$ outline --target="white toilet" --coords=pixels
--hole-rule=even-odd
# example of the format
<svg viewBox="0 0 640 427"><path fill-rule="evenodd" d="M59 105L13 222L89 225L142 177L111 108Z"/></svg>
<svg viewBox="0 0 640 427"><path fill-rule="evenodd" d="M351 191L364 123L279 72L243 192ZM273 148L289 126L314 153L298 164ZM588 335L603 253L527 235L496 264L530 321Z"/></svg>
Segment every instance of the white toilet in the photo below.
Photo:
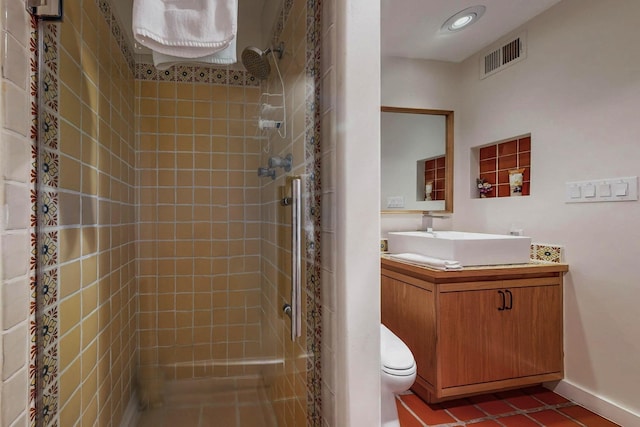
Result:
<svg viewBox="0 0 640 427"><path fill-rule="evenodd" d="M414 358L410 350L405 343L385 326L381 323L380 327L381 333L380 337L381 347L381 427L400 427L395 399L395 394L408 390L415 381L417 369Z"/></svg>

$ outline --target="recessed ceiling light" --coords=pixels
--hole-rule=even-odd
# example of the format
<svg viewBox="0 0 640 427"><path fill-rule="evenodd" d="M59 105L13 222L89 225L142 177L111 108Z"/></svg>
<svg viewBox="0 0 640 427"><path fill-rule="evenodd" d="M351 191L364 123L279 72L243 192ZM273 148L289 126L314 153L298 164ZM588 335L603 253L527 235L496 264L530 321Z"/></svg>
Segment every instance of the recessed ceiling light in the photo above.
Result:
<svg viewBox="0 0 640 427"><path fill-rule="evenodd" d="M475 22L484 14L486 7L481 5L470 7L459 12L447 19L441 28L441 31L448 31L453 32L461 30L467 27Z"/></svg>

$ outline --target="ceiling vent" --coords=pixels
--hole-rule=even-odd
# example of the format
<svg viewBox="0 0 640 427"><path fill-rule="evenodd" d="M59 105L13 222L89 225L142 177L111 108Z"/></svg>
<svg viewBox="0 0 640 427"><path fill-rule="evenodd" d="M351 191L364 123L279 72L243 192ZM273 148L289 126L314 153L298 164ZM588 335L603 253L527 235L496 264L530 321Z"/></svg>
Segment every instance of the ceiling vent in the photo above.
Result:
<svg viewBox="0 0 640 427"><path fill-rule="evenodd" d="M505 41L495 45L480 56L480 78L483 79L500 71L526 58L526 34L522 33L518 35L510 38Z"/></svg>

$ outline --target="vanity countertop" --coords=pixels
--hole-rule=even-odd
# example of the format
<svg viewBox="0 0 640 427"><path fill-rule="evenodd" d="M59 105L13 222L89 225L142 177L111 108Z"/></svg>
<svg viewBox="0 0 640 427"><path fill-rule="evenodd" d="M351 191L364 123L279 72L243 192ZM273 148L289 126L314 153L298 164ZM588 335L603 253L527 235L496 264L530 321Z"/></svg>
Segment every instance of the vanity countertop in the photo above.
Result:
<svg viewBox="0 0 640 427"><path fill-rule="evenodd" d="M461 270L445 271L430 268L423 265L393 258L389 254L381 253L381 267L388 270L394 271L412 276L417 276L425 278L434 283L445 283L458 282L472 280L483 280L512 279L524 277L549 277L567 272L569 268L568 264L562 263L556 263L532 260L528 263L524 264L497 265L487 266L473 266L465 267Z"/></svg>

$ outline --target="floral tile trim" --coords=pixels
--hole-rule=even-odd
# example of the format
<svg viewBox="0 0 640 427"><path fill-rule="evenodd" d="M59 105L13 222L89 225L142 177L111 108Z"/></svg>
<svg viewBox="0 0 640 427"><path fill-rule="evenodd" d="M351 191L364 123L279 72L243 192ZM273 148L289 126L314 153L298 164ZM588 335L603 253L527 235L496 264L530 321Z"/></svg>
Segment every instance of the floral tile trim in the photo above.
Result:
<svg viewBox="0 0 640 427"><path fill-rule="evenodd" d="M321 192L320 167L321 151L319 146L321 125L320 110L320 75L318 71L320 67L320 39L315 36L321 32L321 22L322 0L306 0L307 35L306 56L310 55L315 59L305 63L305 72L308 77L307 81L313 80L313 85L305 87L306 110L305 115L305 161L308 153L312 156L306 162L305 171L310 174L309 184L314 188L309 192L310 198L309 220L315 228L312 275L307 279L307 289L312 290L312 297L310 302L307 306L308 337L307 342L307 352L310 356L308 360L307 373L307 409L306 417L308 426L319 427L324 424L322 414L322 372L321 347L323 334L322 329L321 280L321 235L320 230ZM293 4L293 0L285 0L281 13L283 18L280 22L284 23L289 17ZM246 80L245 86L259 85L259 80ZM275 31L274 38L279 38L282 31L282 26ZM249 79L253 78L249 72L244 75Z"/></svg>
<svg viewBox="0 0 640 427"><path fill-rule="evenodd" d="M34 110L38 118L37 147L34 153L35 159L32 172L37 178L36 195L32 197L33 209L39 229L33 240L34 264L38 265L39 272L34 284L35 311L33 325L32 354L30 366L31 398L36 403L30 410L30 427L41 426L51 427L58 425L58 361L59 320L58 303L58 258L59 244L58 240L59 204L58 189L60 168L59 159L59 106L58 73L59 23L50 22L42 26L43 30L39 35L39 47L43 52L42 72L43 80L39 82L43 98Z"/></svg>
<svg viewBox="0 0 640 427"><path fill-rule="evenodd" d="M39 40L38 22L35 16L30 16L30 36L29 47L30 76L31 128L30 132L31 152L30 182L31 186L30 193L31 212L30 219L31 234L30 249L31 254L30 261L29 284L30 289L29 306L29 358L28 362L29 370L28 398L29 426L36 427L38 390L37 369L38 345L38 330L37 323L38 295L36 273L37 275L37 260L38 244L36 228L37 224L37 182L38 172L37 168L38 150L37 144L39 136L39 104L38 100L39 92L39 84L38 80L39 70L39 63L37 59L40 51ZM50 81L52 92L57 93L57 85L55 81ZM50 133L51 143L57 143L57 133L55 137Z"/></svg>
<svg viewBox="0 0 640 427"><path fill-rule="evenodd" d="M135 61L134 56L125 36L120 22L114 13L113 13L110 0L95 0L98 7L111 31L112 35L116 41L124 58L127 65L132 73L135 73Z"/></svg>
<svg viewBox="0 0 640 427"><path fill-rule="evenodd" d="M563 246L547 244L537 243L533 243L531 246L531 260L550 262L557 263L562 263L564 259L564 250Z"/></svg>
<svg viewBox="0 0 640 427"><path fill-rule="evenodd" d="M138 63L135 67L135 78L139 80L164 81L203 83L209 83L234 86L260 86L260 81L248 72L243 70L237 70L228 68L199 65L179 65L173 66L165 70L157 70L153 64L143 63Z"/></svg>

